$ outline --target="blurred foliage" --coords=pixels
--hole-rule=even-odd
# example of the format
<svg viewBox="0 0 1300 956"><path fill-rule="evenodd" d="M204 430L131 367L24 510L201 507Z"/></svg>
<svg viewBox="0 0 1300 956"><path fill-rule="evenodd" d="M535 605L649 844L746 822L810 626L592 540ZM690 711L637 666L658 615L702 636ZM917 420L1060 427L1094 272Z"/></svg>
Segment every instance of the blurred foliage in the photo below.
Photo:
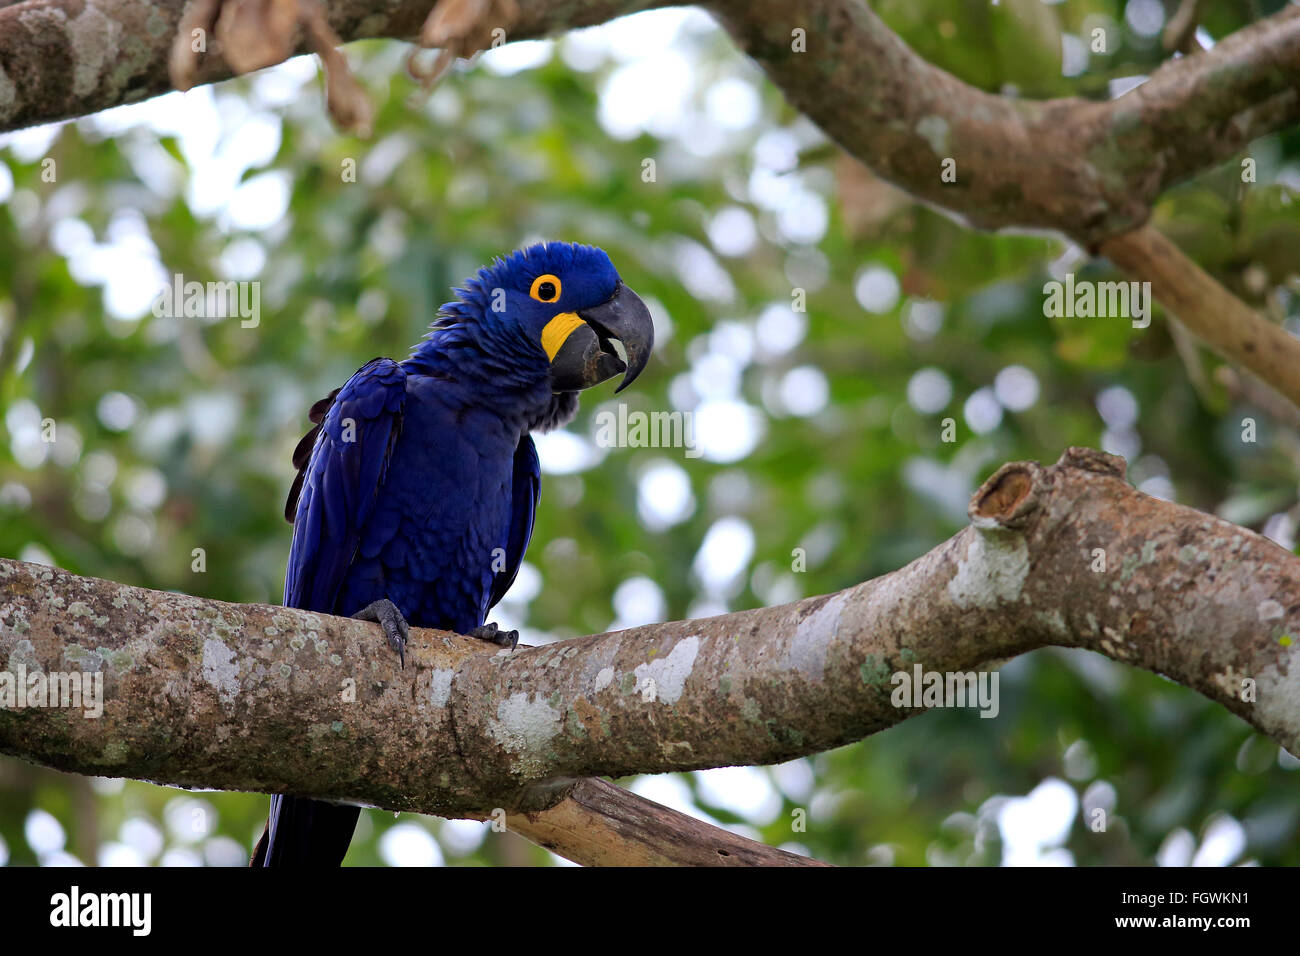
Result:
<svg viewBox="0 0 1300 956"><path fill-rule="evenodd" d="M1121 319L1045 319L1043 284L1070 271L1092 280L1116 279L1113 268L1052 237L975 234L905 197L829 147L701 15L667 11L541 44L506 46L426 95L404 76L400 44L360 43L348 51L377 106L374 138L363 143L329 128L311 61L2 140L0 156L0 553L123 582L241 602L275 602L291 532L280 513L307 407L375 354L404 355L458 281L495 255L542 236L598 243L654 309L662 340L655 362L626 398L632 409L693 409L703 457L671 449L595 448L593 414L614 406L608 393L589 394L569 439L542 444L548 474L524 583L501 610L532 642L827 593L899 567L961 528L970 491L1003 460L1055 460L1067 444L1100 446L1127 456L1134 485L1249 525L1294 548L1300 451L1296 428L1226 389L1210 354L1179 346L1161 310L1145 331ZM1039 858L1089 865L1211 860L1298 864L1296 761L1218 707L1166 680L1083 653L1046 650L1004 668L999 716L937 710L855 745L772 769L739 769L635 780L638 791L836 863L985 864ZM980 3L882 0L877 9L924 56L970 82L1012 95L1097 97L1164 60L1157 34L1174 7L1156 0ZM16 864L81 861L239 864L263 825L266 798L71 777L8 759L0 761L0 858ZM1243 185L1237 160L1170 191L1155 211L1158 224L1250 304L1300 334L1300 130L1252 144L1257 181ZM442 859L455 864L546 862L549 854L475 824L365 813L349 863ZM260 280L261 320L156 318L141 296L177 272L192 280ZM1203 25L1211 42L1281 2L1212 6ZM1243 442L1243 418L1258 422L1258 441ZM1094 808L1108 811L1106 832L1091 829ZM40 441L44 419L56 422L56 441ZM1099 27L1107 52L1089 50Z"/></svg>

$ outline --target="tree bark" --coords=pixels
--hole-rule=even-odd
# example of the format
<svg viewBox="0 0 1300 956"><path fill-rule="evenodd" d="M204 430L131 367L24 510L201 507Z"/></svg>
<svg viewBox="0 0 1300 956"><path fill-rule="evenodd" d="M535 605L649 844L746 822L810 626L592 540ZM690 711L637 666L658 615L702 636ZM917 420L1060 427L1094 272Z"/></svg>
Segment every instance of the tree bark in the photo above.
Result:
<svg viewBox="0 0 1300 956"><path fill-rule="evenodd" d="M706 619L658 624L510 652L445 632L414 629L403 670L373 624L281 607L229 604L84 578L56 569L0 559L0 652L9 672L99 672L104 680L103 715L93 720L61 708L0 709L0 751L63 770L193 787L282 792L448 816L485 816L500 808L526 823L519 830L553 846L602 811L583 778L780 762L856 741L922 711L891 701L896 673L984 671L1042 645L1081 647L1164 675L1218 702L1293 753L1300 752L1300 559L1259 535L1204 513L1142 495L1123 480L1123 460L1087 449L1071 449L1051 468L1023 462L1002 466L971 499L972 526L896 572L828 596ZM636 845L627 805L610 820ZM640 849L647 861L673 842L663 834ZM572 850L599 862L601 849Z"/></svg>

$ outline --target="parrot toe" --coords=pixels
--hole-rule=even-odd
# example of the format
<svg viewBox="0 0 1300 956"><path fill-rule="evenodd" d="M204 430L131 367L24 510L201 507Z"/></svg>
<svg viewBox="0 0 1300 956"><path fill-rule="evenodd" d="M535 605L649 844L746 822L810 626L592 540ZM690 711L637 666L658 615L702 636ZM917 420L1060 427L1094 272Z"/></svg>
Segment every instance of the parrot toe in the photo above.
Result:
<svg viewBox="0 0 1300 956"><path fill-rule="evenodd" d="M409 636L409 625L399 609L389 599L379 599L351 616L355 619L380 623L389 643L398 654L402 666L404 669L406 644Z"/></svg>
<svg viewBox="0 0 1300 956"><path fill-rule="evenodd" d="M467 636L490 642L498 646L514 650L518 644L519 634L517 630L502 631L496 623L488 623L474 628L467 632Z"/></svg>

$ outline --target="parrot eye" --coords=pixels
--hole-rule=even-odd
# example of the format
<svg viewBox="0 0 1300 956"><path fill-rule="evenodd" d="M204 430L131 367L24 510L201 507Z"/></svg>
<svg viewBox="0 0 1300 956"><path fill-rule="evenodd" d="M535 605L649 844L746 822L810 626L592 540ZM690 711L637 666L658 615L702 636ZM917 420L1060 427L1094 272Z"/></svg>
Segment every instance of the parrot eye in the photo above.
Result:
<svg viewBox="0 0 1300 956"><path fill-rule="evenodd" d="M530 296L536 300L547 303L552 303L559 299L562 285L560 279L556 276L549 273L536 278L533 282L530 291Z"/></svg>

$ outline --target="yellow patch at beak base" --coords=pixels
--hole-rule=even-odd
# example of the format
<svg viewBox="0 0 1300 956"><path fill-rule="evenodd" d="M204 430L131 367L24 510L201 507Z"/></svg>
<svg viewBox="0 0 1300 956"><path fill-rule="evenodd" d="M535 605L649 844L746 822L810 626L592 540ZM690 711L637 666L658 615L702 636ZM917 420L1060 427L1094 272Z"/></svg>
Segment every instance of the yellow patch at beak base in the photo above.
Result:
<svg viewBox="0 0 1300 956"><path fill-rule="evenodd" d="M549 359L553 361L556 355L570 334L585 323L575 312L559 313L547 323L542 332L541 343Z"/></svg>

